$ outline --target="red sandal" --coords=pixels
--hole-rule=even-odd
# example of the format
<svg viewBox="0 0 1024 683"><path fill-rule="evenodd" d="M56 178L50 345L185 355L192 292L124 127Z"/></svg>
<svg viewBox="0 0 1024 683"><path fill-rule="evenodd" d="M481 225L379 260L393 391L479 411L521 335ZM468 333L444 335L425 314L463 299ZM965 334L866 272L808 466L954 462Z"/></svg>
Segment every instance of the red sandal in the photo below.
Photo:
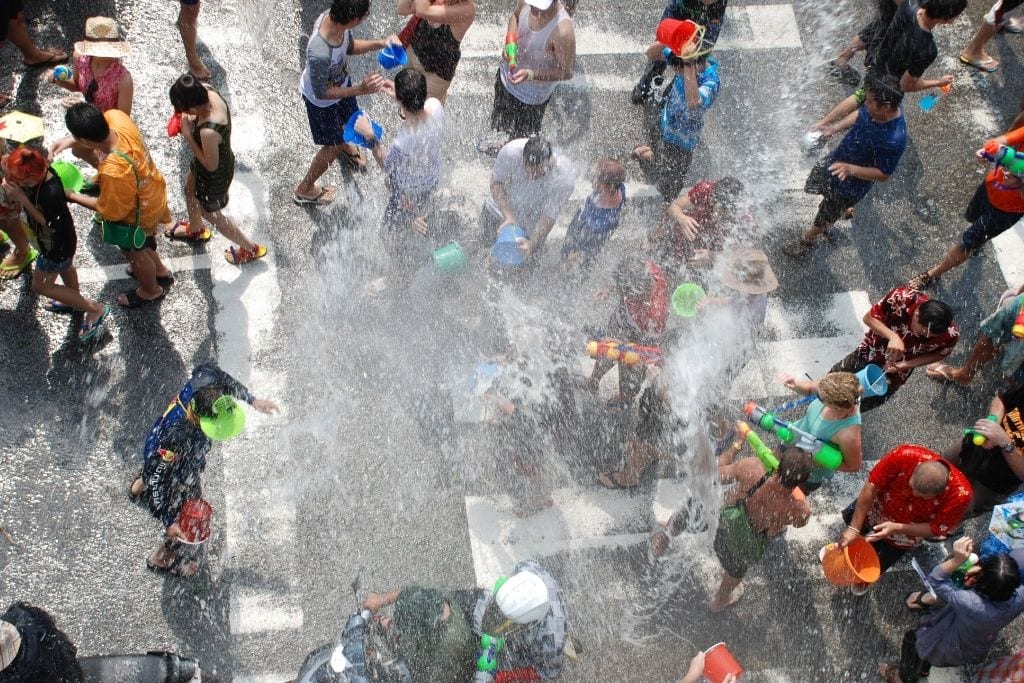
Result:
<svg viewBox="0 0 1024 683"><path fill-rule="evenodd" d="M254 261L264 257L268 252L267 247L262 245L254 244L253 249L249 250L239 247L232 247L224 252L225 259L230 263L234 265L240 265Z"/></svg>

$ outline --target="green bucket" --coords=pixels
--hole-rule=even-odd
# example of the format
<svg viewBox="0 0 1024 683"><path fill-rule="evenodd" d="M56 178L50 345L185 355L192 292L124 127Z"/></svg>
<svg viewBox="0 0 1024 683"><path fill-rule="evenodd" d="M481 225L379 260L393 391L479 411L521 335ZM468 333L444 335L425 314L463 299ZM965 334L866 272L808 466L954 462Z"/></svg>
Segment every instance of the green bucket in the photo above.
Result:
<svg viewBox="0 0 1024 683"><path fill-rule="evenodd" d="M84 182L84 178L79 168L70 162L59 160L52 163L51 168L59 178L65 190L68 191L79 192L83 186Z"/></svg>
<svg viewBox="0 0 1024 683"><path fill-rule="evenodd" d="M705 292L700 285L693 283L682 283L673 292L671 300L671 306L674 313L679 316L687 318L696 316L698 302L705 297Z"/></svg>
<svg viewBox="0 0 1024 683"><path fill-rule="evenodd" d="M459 243L454 241L446 245L437 249L433 253L433 259L436 272L443 274L453 274L461 272L467 267L467 259Z"/></svg>

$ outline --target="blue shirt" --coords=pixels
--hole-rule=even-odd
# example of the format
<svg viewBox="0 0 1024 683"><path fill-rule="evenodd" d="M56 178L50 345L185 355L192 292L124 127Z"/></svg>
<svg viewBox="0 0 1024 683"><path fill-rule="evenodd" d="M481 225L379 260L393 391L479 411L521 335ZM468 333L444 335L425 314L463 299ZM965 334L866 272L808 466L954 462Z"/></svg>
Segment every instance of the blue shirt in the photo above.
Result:
<svg viewBox="0 0 1024 683"><path fill-rule="evenodd" d="M901 111L899 116L885 123L874 122L870 117L865 106L861 106L855 123L832 153L828 157L826 165L839 162L877 169L888 175L894 173L906 146L907 137L905 120ZM870 191L874 182L850 177L841 182L834 176L830 176L834 190L838 195L859 201Z"/></svg>
<svg viewBox="0 0 1024 683"><path fill-rule="evenodd" d="M712 106L720 88L720 80L717 69L718 63L713 59L708 59L706 68L697 75L698 91L700 98L700 105L692 110L687 105L686 98L685 83L681 75L676 75L666 97L661 118L662 135L665 141L687 151L693 150L699 142L702 129L704 113Z"/></svg>

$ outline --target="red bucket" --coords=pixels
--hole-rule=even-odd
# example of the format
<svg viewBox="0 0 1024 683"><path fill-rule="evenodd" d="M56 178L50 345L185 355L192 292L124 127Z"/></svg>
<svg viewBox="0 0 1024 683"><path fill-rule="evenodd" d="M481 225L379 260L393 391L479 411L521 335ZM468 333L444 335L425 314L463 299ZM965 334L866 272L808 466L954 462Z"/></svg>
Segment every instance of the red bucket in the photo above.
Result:
<svg viewBox="0 0 1024 683"><path fill-rule="evenodd" d="M729 674L739 677L743 674L744 670L730 652L723 641L705 651L704 677L711 683L722 683Z"/></svg>
<svg viewBox="0 0 1024 683"><path fill-rule="evenodd" d="M212 515L212 508L204 499L191 499L184 503L175 522L181 527L185 537L184 542L198 544L205 542L210 536L210 523Z"/></svg>
<svg viewBox="0 0 1024 683"><path fill-rule="evenodd" d="M667 47L676 55L683 55L688 45L696 38L699 28L697 24L690 20L662 19L658 25L656 31L657 42Z"/></svg>

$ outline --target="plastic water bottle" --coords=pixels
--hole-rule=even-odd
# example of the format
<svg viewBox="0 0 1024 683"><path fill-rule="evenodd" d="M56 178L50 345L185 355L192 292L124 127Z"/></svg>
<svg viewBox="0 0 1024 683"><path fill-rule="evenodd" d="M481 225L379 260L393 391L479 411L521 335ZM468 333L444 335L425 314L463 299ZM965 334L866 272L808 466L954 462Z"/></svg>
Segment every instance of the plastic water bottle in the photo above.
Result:
<svg viewBox="0 0 1024 683"><path fill-rule="evenodd" d="M944 85L932 90L919 101L919 105L922 110L929 113L935 107L941 96L940 91L943 93L949 93L951 90L951 85Z"/></svg>
<svg viewBox="0 0 1024 683"><path fill-rule="evenodd" d="M979 563L979 556L972 552L968 557L953 573L952 580L957 586L962 587L964 586L964 580L968 571L973 567Z"/></svg>
<svg viewBox="0 0 1024 683"><path fill-rule="evenodd" d="M70 81L74 75L72 71L67 65L57 65L53 71L53 75L56 80L63 81Z"/></svg>

